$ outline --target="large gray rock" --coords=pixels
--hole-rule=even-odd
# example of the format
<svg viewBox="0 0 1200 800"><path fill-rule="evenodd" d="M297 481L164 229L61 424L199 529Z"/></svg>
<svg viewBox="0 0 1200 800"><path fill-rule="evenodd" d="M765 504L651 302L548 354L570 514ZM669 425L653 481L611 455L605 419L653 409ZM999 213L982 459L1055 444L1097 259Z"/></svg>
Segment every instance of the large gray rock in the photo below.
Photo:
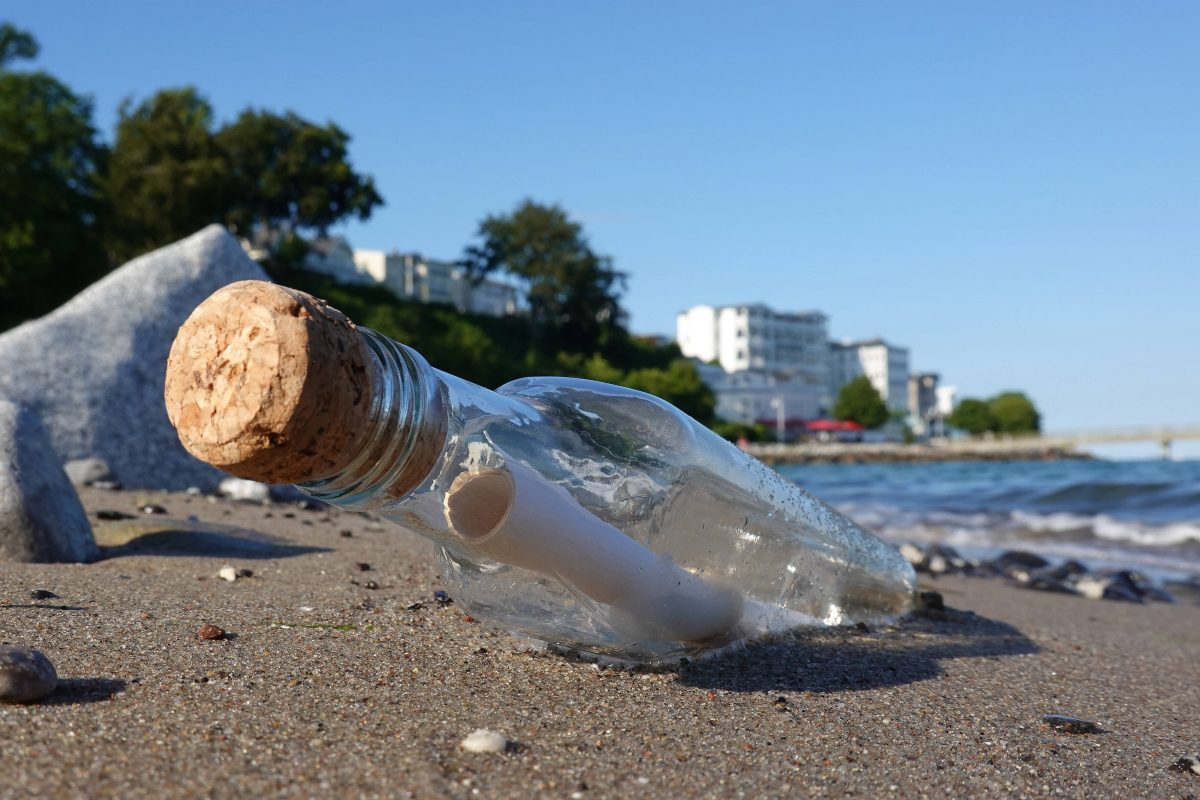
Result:
<svg viewBox="0 0 1200 800"><path fill-rule="evenodd" d="M213 225L182 241L135 259L102 279L52 313L0 335L0 393L37 412L47 428L59 463L86 457L102 457L125 487L182 489L192 485L213 489L224 474L186 454L168 421L163 400L166 356L179 326L201 301L221 286L243 279L267 280L265 272L247 257L235 238L221 226Z"/></svg>
<svg viewBox="0 0 1200 800"><path fill-rule="evenodd" d="M0 561L36 562L51 561L75 562L93 560L98 554L88 519L76 493L51 447L48 432L34 413L9 401L0 399Z"/></svg>

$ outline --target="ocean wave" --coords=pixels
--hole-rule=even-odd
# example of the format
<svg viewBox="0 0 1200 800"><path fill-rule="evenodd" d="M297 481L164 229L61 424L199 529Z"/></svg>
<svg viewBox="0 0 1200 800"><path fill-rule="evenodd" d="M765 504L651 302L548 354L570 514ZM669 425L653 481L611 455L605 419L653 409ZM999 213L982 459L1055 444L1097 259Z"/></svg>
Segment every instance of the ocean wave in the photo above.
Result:
<svg viewBox="0 0 1200 800"><path fill-rule="evenodd" d="M1200 522L1179 522L1153 523L1142 520L1124 520L1105 514L1085 514L1066 512L1041 513L1024 511L962 513L942 510L919 512L889 506L844 504L838 509L860 524L893 539L908 538L917 541L938 541L952 544L1008 546L1020 541L1043 542L1057 541L1078 543L1090 540L1127 544L1150 548L1200 544Z"/></svg>

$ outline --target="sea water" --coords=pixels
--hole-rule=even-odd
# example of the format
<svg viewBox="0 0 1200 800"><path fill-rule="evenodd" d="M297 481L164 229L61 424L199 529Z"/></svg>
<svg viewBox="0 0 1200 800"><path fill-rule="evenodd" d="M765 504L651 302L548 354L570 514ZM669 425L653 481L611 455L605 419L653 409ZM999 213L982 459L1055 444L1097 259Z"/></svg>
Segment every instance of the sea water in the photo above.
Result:
<svg viewBox="0 0 1200 800"><path fill-rule="evenodd" d="M1007 549L1024 549L1052 559L1075 558L1094 568L1137 568L1162 577L1200 574L1200 460L1180 461L1154 460L1138 461L1064 460L1041 462L964 462L921 464L812 465L778 467L783 475L825 500L863 526L898 544L906 541L949 544L969 556L989 556Z"/></svg>

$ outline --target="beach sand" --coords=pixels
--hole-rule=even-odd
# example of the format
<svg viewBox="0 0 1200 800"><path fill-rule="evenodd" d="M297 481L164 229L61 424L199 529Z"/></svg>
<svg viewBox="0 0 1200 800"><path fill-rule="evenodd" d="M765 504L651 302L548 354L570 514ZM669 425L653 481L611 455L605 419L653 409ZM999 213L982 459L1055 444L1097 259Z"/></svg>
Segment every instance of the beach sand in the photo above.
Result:
<svg viewBox="0 0 1200 800"><path fill-rule="evenodd" d="M1174 761L1200 751L1200 608L1101 602L1010 587L999 579L947 578L927 582L955 611L938 618L916 617L887 628L813 630L666 671L620 670L528 650L527 644L432 599L440 585L431 545L387 523L333 509L301 510L293 504L249 505L182 494L82 490L101 543L132 542L91 565L0 565L0 641L39 648L57 665L61 685L50 699L28 706L0 706L0 797L843 797L1200 797L1200 775L1171 771ZM478 727L498 731L510 741L505 753L465 753L459 742ZM1052 730L1041 721L1046 714L1075 715L1098 723L1103 732L1084 736ZM201 642L196 631L206 622L227 630L231 638ZM226 563L254 574L231 583L216 577ZM97 521L100 509L134 513L132 520ZM147 502L163 505L166 515L143 515L137 508ZM51 590L58 598L32 600L33 589ZM190 554L163 554L184 545Z"/></svg>

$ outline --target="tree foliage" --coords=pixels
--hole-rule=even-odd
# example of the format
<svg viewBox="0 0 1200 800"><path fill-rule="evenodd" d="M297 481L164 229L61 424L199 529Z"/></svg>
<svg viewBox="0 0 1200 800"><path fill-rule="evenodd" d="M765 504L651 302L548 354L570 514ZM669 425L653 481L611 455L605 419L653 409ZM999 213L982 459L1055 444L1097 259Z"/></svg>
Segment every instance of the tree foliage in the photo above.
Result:
<svg viewBox="0 0 1200 800"><path fill-rule="evenodd" d="M658 396L705 425L715 421L715 397L712 391L701 379L693 364L686 359L677 359L666 369L644 368L630 371L621 382L623 385Z"/></svg>
<svg viewBox="0 0 1200 800"><path fill-rule="evenodd" d="M947 417L947 421L951 425L973 435L979 435L996 429L996 420L987 402L974 398L966 398L959 402L952 413Z"/></svg>
<svg viewBox="0 0 1200 800"><path fill-rule="evenodd" d="M0 23L0 69L4 68L9 62L16 60L30 60L36 58L40 49L36 40L29 32L20 30L10 23Z"/></svg>
<svg viewBox="0 0 1200 800"><path fill-rule="evenodd" d="M129 99L121 105L115 140L105 186L114 217L108 240L111 257L119 262L190 235L206 225L222 221L230 197L227 160L215 141L213 111L208 101L192 87L162 90L135 107Z"/></svg>
<svg viewBox="0 0 1200 800"><path fill-rule="evenodd" d="M216 134L216 143L228 161L232 200L226 211L226 221L240 233L248 236L255 228L296 230L309 229L324 235L329 226L353 215L365 220L383 201L371 177L355 173L348 159L349 134L332 122L320 127L291 112L282 115L267 111L249 109Z"/></svg>
<svg viewBox="0 0 1200 800"><path fill-rule="evenodd" d="M988 407L995 421L995 431L1002 433L1032 433L1040 431L1040 415L1033 403L1024 393L1015 391L1005 391L988 400Z"/></svg>
<svg viewBox="0 0 1200 800"><path fill-rule="evenodd" d="M1040 415L1033 403L1023 392L1005 391L987 400L964 398L946 419L951 425L973 435L988 433L1001 433L1010 434L1035 433L1040 430Z"/></svg>
<svg viewBox="0 0 1200 800"><path fill-rule="evenodd" d="M498 269L520 280L526 289L530 318L537 335L544 347L587 353L603 349L611 337L622 335L619 298L624 286L625 275L615 269L610 258L596 254L591 248L579 224L571 220L561 208L525 200L511 214L488 216L481 222L477 234L478 242L465 248L463 262L473 280L479 280Z"/></svg>
<svg viewBox="0 0 1200 800"><path fill-rule="evenodd" d="M15 59L35 57L38 45L32 36L7 24L0 26L0 330L49 311L105 273L107 266L101 242L103 206L96 177L106 153L92 124L92 104L45 72L13 72L6 67Z"/></svg>
<svg viewBox="0 0 1200 800"><path fill-rule="evenodd" d="M890 416L889 411L879 392L872 384L866 375L855 378L840 389L832 411L833 415L836 419L853 421L869 429L878 428L887 422Z"/></svg>
<svg viewBox="0 0 1200 800"><path fill-rule="evenodd" d="M110 252L119 261L183 238L213 221L228 224L241 235L267 245L285 260L303 257L304 248L295 232L306 229L323 235L329 226L352 215L365 220L383 201L370 177L355 172L348 159L349 135L335 124L316 125L293 113L278 114L262 110L246 110L231 124L217 128L209 101L193 87L162 90L135 107L129 100L122 107L106 186L115 222L109 238Z"/></svg>

